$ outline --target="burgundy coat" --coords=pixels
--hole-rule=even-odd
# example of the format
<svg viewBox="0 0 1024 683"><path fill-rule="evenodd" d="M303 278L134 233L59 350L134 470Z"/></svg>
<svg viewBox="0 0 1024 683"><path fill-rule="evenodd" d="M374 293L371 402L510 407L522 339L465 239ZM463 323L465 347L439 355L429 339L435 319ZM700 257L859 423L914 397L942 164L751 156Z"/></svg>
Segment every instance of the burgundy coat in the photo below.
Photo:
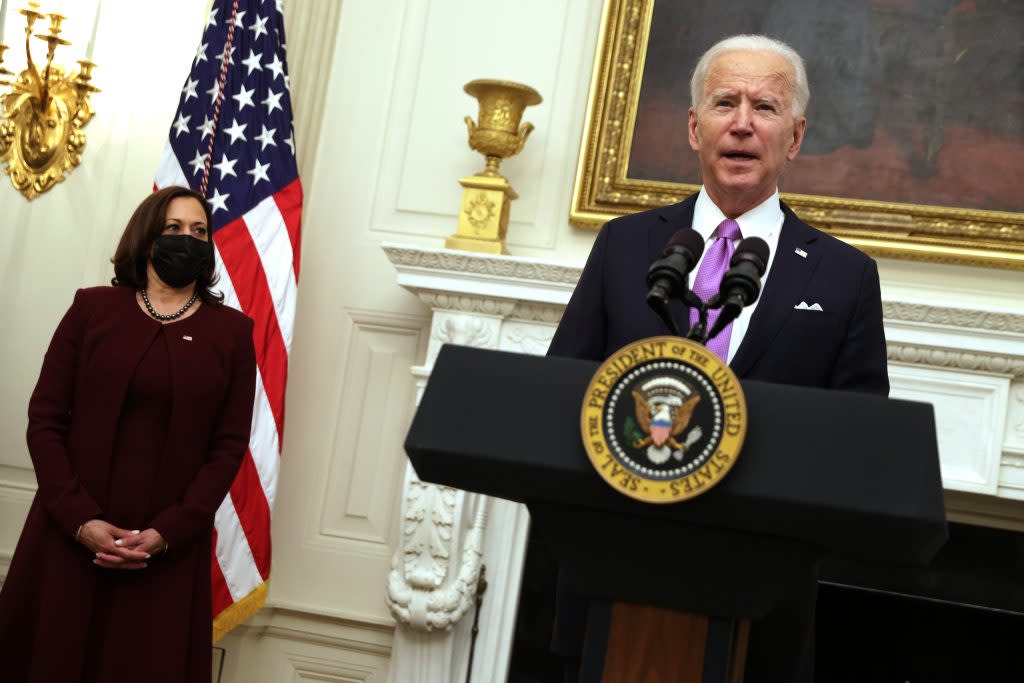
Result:
<svg viewBox="0 0 1024 683"><path fill-rule="evenodd" d="M80 290L54 334L29 406L28 446L38 481L38 491L32 503L0 597L0 656L6 681L51 683L80 682L86 656L117 652L124 677L150 681L209 681L212 638L210 568L213 517L234 479L248 445L255 388L256 368L251 319L227 306L205 304L187 319L163 325L139 309L132 288L100 287ZM92 564L92 553L73 540L78 527L88 519L104 517L108 478L119 420L128 385L144 353L161 333L166 335L172 392L167 436L154 479L146 488L153 514L148 525L160 532L169 544L169 553L152 558L147 568L114 576ZM108 634L89 633L94 610L108 608L94 600L100 582L119 581L113 585L131 597L131 619L115 620Z"/></svg>

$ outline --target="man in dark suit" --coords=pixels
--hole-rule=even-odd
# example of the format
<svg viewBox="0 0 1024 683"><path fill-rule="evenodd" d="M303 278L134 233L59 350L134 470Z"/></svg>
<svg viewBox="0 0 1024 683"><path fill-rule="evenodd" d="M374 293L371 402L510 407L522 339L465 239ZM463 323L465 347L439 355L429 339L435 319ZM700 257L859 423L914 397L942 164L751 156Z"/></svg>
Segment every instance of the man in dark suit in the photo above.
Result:
<svg viewBox="0 0 1024 683"><path fill-rule="evenodd" d="M646 306L646 272L675 231L693 228L705 242L705 252L690 277L690 286L712 278L711 291L716 291L723 267L710 261L728 259L741 237L759 236L769 244L771 253L760 298L708 346L725 358L739 378L887 395L889 389L878 272L874 261L858 250L804 223L778 199L778 181L786 163L797 156L804 134L809 93L803 61L789 46L762 36L737 36L721 41L704 54L693 73L688 123L690 145L699 155L703 179L701 191L681 203L609 221L601 231L547 353L602 361L626 343L650 336L670 334L663 321ZM746 683L800 683L813 680L813 610L817 585L811 580L752 629ZM584 605L561 586L555 648L568 655L578 648ZM682 303L673 302L675 318L685 325L690 313Z"/></svg>

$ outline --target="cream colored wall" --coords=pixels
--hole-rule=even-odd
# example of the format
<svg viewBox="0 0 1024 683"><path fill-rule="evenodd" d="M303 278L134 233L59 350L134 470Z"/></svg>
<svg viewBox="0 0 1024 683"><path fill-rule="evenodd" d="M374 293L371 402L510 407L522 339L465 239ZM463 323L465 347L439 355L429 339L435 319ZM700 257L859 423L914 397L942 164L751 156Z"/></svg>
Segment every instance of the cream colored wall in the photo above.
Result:
<svg viewBox="0 0 1024 683"><path fill-rule="evenodd" d="M545 98L524 117L537 126L523 153L502 166L522 198L513 205L508 246L515 254L583 262L594 233L569 227L567 218L600 12L600 0L518 0L289 0L286 15L300 168L306 193L300 287L289 387L284 455L274 525L275 558L268 609L221 642L226 647L225 681L341 680L387 681L392 623L381 597L398 531L398 501L404 458L400 445L415 395L409 368L424 358L429 310L395 283L395 273L378 245L384 240L439 246L453 230L460 197L457 178L479 170L483 160L467 148L463 115L476 115L475 102L460 89L473 78L492 77L528 82ZM202 24L206 1L107 0L100 34L97 48L98 116L89 126L85 161L66 183L29 204L0 178L0 278L5 335L0 360L0 575L14 546L35 483L23 441L25 404L50 334L77 287L101 283L110 275L107 260L129 211L148 190ZM987 308L1021 307L1022 273L882 261L885 295ZM142 18L160 31L132 29Z"/></svg>

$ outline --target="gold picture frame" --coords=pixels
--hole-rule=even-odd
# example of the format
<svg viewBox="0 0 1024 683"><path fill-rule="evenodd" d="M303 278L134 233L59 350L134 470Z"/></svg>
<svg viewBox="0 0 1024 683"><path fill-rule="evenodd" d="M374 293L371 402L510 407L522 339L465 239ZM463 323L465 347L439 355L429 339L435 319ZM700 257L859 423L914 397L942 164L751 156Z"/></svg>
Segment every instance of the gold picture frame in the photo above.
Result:
<svg viewBox="0 0 1024 683"><path fill-rule="evenodd" d="M610 218L677 202L700 189L699 185L629 177L629 165L655 0L604 0L569 220L576 226L597 228ZM1024 269L1024 213L812 195L783 193L782 198L807 222L875 256L974 266ZM679 116L685 122L685 109Z"/></svg>

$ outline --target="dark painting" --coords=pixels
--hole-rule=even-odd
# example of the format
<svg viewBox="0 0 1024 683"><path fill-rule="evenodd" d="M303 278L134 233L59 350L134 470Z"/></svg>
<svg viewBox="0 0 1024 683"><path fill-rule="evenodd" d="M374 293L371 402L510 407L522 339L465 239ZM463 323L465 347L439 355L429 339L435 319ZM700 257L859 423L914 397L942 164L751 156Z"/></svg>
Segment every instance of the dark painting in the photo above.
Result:
<svg viewBox="0 0 1024 683"><path fill-rule="evenodd" d="M762 33L788 42L805 58L811 91L806 138L798 158L788 166L779 184L783 192L936 206L1024 212L1024 0L701 0L689 2L659 0L654 6L627 177L683 183L700 183L699 161L686 140L690 74L701 54L720 38L737 33Z"/></svg>

